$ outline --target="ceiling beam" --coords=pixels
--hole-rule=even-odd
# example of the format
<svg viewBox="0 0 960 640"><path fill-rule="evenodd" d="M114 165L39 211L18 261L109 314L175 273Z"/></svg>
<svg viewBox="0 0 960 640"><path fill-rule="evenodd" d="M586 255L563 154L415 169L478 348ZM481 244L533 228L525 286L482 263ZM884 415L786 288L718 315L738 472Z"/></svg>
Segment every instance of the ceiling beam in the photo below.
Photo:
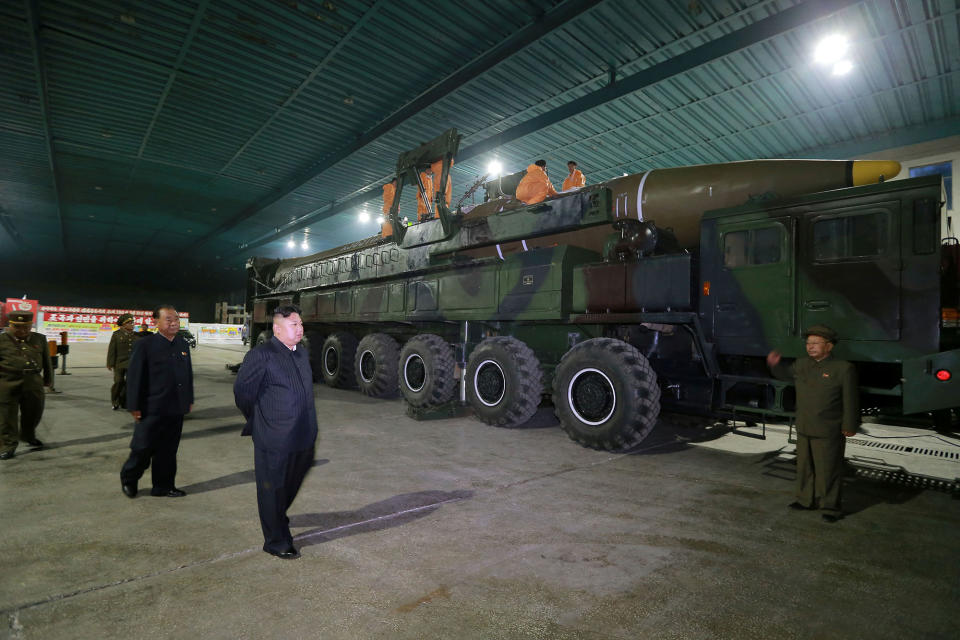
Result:
<svg viewBox="0 0 960 640"><path fill-rule="evenodd" d="M803 150L793 153L788 157L805 158L815 151L818 157L825 158L845 159L861 157L892 149L897 149L944 138L960 135L960 115L927 123L899 128L895 130L874 133L837 143Z"/></svg>
<svg viewBox="0 0 960 640"><path fill-rule="evenodd" d="M147 127L137 153L137 159L142 157L160 115L188 51L191 46L205 14L209 0L201 0L197 8L188 33L180 47L177 57L169 71L167 80L159 98L150 122ZM136 168L136 162L131 172L131 177Z"/></svg>
<svg viewBox="0 0 960 640"><path fill-rule="evenodd" d="M520 138L664 80L790 31L859 3L864 0L809 0L675 56L665 61L626 77L499 133L458 152L456 160L462 162L491 151ZM273 232L261 236L241 245L233 254L247 252L251 249L266 244L317 221L361 205L381 196L375 188L307 213L279 227Z"/></svg>
<svg viewBox="0 0 960 640"><path fill-rule="evenodd" d="M568 0L554 10L536 18L532 23L516 32L422 93L369 130L358 136L349 144L317 161L285 182L271 193L233 216L185 249L185 253L191 252L198 246L250 218L343 160L450 93L460 88L508 58L576 17L600 4L604 0Z"/></svg>
<svg viewBox="0 0 960 640"><path fill-rule="evenodd" d="M28 27L30 31L37 89L40 105L40 111L44 144L47 153L58 223L61 249L66 258L66 240L60 194L61 192L60 179L53 147L52 130L50 119L48 88L48 80L40 33L39 8L39 0L25 0L28 20Z"/></svg>
<svg viewBox="0 0 960 640"><path fill-rule="evenodd" d="M631 75L508 129L460 151L457 156L457 161L465 161L496 149L525 136L544 129L584 112L625 96L674 76L681 74L703 65L815 21L859 3L864 0L809 0L690 50L674 56L663 62Z"/></svg>
<svg viewBox="0 0 960 640"><path fill-rule="evenodd" d="M283 112L330 63L335 56L362 28L378 11L380 7L387 0L377 0L351 28L324 57L320 62L276 109L263 124L260 128L251 135L217 173L222 175L242 154Z"/></svg>

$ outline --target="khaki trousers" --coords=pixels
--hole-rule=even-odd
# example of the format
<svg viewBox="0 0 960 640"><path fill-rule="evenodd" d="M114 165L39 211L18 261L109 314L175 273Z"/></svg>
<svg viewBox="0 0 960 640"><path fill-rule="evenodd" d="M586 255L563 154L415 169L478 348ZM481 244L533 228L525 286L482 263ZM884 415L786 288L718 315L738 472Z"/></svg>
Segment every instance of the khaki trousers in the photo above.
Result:
<svg viewBox="0 0 960 640"><path fill-rule="evenodd" d="M35 430L41 419L44 407L45 397L42 377L37 374L27 374L22 381L0 381L0 452L15 451L19 441L30 441L35 439Z"/></svg>
<svg viewBox="0 0 960 640"><path fill-rule="evenodd" d="M796 491L797 501L804 506L813 507L817 505L824 511L839 514L841 510L842 481L844 469L845 437L839 432L834 436L823 438L805 436L801 434L797 434L797 472Z"/></svg>

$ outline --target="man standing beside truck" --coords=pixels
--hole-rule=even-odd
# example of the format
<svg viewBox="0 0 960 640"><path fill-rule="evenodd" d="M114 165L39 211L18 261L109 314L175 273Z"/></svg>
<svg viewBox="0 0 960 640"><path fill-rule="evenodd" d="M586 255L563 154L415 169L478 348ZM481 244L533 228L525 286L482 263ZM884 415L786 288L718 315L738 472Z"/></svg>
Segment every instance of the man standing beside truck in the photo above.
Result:
<svg viewBox="0 0 960 640"><path fill-rule="evenodd" d="M837 340L837 333L825 325L813 325L804 334L807 357L798 359L791 366L781 362L781 354L775 350L768 354L767 363L776 378L794 382L796 390L797 461L796 500L788 506L798 510L811 510L820 507L824 521L834 523L842 517L841 500L845 439L856 434L860 421L858 387L856 370L851 363L834 358L831 354Z"/></svg>
<svg viewBox="0 0 960 640"><path fill-rule="evenodd" d="M264 540L263 551L282 559L297 559L301 553L294 547L287 512L294 500L307 473L313 465L318 427L309 357L302 343L303 329L299 306L278 306L273 315L273 338L247 353L239 370L234 386L235 402L247 421L241 435L251 435L253 440L258 509Z"/></svg>

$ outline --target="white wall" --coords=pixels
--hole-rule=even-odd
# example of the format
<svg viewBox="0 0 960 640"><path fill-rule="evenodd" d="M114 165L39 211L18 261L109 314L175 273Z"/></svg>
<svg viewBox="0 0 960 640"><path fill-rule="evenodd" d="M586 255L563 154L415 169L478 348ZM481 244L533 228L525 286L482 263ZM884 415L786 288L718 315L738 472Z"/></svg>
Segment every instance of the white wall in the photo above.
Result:
<svg viewBox="0 0 960 640"><path fill-rule="evenodd" d="M947 235L960 236L960 136L953 136L906 147L894 148L862 157L865 159L883 159L900 161L902 168L896 179L908 178L910 168L949 161L952 162L953 175L952 186L952 210L943 212L943 228Z"/></svg>

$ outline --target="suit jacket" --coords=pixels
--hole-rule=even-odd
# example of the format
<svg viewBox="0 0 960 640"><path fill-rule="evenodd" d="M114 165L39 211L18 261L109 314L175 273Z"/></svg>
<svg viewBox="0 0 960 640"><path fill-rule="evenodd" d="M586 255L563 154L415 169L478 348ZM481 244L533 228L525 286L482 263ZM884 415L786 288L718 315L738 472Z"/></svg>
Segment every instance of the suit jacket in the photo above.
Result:
<svg viewBox="0 0 960 640"><path fill-rule="evenodd" d="M140 410L144 415L171 416L187 414L194 399L192 365L189 347L182 337L177 336L171 341L157 333L135 342L129 365L127 376L127 410Z"/></svg>
<svg viewBox="0 0 960 640"><path fill-rule="evenodd" d="M241 435L252 435L256 448L277 453L289 453L307 450L314 446L318 431L313 391L312 373L306 348L300 346L293 352L275 337L247 353L238 372L234 387L235 403L248 421Z"/></svg>

